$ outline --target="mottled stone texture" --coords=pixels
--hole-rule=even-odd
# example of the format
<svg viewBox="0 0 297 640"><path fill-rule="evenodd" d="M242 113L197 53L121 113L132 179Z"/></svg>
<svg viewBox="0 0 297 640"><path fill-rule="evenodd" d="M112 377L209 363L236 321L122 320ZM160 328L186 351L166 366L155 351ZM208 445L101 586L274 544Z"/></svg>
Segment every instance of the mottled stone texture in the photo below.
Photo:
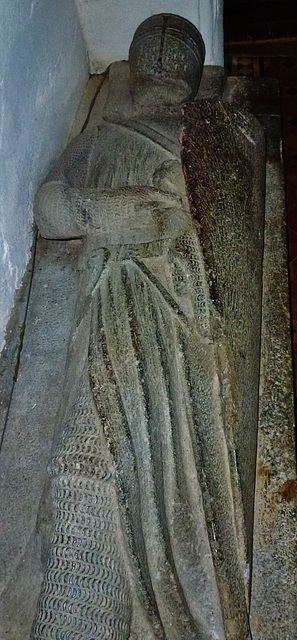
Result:
<svg viewBox="0 0 297 640"><path fill-rule="evenodd" d="M235 435L239 474L242 488L248 543L249 564L252 557L253 508L257 435L261 307L261 294L264 218L263 214L265 145L262 129L259 124L252 116L235 111L230 106L218 101L203 101L185 108L184 117L183 151L182 156L185 170L186 182L193 215L199 224L201 244L207 267L212 300L220 315L234 365L235 385L239 410L238 423Z"/></svg>
<svg viewBox="0 0 297 640"><path fill-rule="evenodd" d="M1 471L0 532L1 542L0 565L0 640L23 640L28 639L40 591L48 542L48 524L51 514L51 506L47 496L44 505L43 492L47 476L47 465L51 454L56 416L61 396L69 336L73 320L77 274L77 247L79 241L55 243L52 247L39 237L30 300L26 321L22 326L23 342L19 344L20 309L16 310L15 324L8 346L0 363L0 376L2 387L6 392L1 397L0 415L2 432L7 412L9 408L1 453ZM18 372L15 368L17 349L22 346ZM8 390L15 378L10 407ZM26 287L22 296L29 295Z"/></svg>
<svg viewBox="0 0 297 640"><path fill-rule="evenodd" d="M296 471L294 437L294 413L292 387L293 386L291 344L289 330L289 311L287 271L286 232L284 213L283 177L278 164L267 164L267 197L265 227L265 246L263 272L263 304L260 401L254 536L254 551L251 618L254 640L278 639L295 640L297 636L296 541Z"/></svg>
<svg viewBox="0 0 297 640"><path fill-rule="evenodd" d="M251 621L253 640L297 640L296 547L296 473L292 359L290 331L288 272L283 174L280 152L281 130L280 126L278 84L275 80L258 78L248 79L228 78L223 98L240 110L246 108L253 112L261 123L265 132L267 148L265 226L264 247L261 352L260 396L254 528L252 593L251 604Z"/></svg>

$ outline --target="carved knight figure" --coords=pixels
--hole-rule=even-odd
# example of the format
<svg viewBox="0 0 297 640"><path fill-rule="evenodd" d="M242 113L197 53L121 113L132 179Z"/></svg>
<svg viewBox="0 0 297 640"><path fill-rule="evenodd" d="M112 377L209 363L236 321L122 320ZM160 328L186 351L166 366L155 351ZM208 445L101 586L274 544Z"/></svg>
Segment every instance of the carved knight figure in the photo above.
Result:
<svg viewBox="0 0 297 640"><path fill-rule="evenodd" d="M89 640L113 638L119 640L244 640L251 638L248 619L249 593L245 528L241 487L238 475L234 437L239 418L234 365L220 316L210 294L210 275L206 268L197 224L189 206L181 160L181 106L195 98L202 74L205 47L198 30L186 20L167 13L147 19L136 31L129 53L130 76L129 95L116 113L106 117L103 124L86 128L58 159L36 196L35 215L41 236L51 239L82 238L81 267L75 330L69 348L62 430L50 464L55 508L52 541L32 639Z"/></svg>

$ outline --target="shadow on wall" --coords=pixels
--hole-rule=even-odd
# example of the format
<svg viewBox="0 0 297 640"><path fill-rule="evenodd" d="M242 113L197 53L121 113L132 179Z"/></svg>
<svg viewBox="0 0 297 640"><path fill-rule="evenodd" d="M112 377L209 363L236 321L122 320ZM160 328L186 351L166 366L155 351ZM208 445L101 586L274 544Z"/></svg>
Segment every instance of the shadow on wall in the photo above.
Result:
<svg viewBox="0 0 297 640"><path fill-rule="evenodd" d="M0 6L0 149L0 351L4 343L5 329L14 300L15 292L20 285L29 258L32 241L32 203L37 186L47 172L51 161L59 154L66 142L71 124L89 73L84 43L75 6L72 0L32 0L28 2L16 0Z"/></svg>

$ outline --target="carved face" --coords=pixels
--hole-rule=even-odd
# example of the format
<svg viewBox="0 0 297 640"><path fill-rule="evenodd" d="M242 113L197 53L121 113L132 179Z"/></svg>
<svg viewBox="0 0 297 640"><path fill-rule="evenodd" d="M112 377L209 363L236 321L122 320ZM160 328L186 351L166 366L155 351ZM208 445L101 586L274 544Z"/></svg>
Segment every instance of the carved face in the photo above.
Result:
<svg viewBox="0 0 297 640"><path fill-rule="evenodd" d="M144 21L137 29L130 47L129 56L132 89L138 93L148 88L157 94L154 99L158 98L163 92L168 102L183 102L195 98L201 79L205 52L203 40L199 32L190 22L179 16L171 14L158 14Z"/></svg>

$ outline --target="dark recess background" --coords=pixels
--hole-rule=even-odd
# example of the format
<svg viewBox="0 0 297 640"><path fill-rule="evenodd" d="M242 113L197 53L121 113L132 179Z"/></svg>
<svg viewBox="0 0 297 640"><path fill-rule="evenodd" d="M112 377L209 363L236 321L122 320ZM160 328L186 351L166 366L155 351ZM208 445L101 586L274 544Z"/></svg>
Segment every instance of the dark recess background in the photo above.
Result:
<svg viewBox="0 0 297 640"><path fill-rule="evenodd" d="M253 41L266 39L295 38L297 42L297 4L296 0L253 0L249 1L243 0L224 0L225 43L245 41Z"/></svg>

